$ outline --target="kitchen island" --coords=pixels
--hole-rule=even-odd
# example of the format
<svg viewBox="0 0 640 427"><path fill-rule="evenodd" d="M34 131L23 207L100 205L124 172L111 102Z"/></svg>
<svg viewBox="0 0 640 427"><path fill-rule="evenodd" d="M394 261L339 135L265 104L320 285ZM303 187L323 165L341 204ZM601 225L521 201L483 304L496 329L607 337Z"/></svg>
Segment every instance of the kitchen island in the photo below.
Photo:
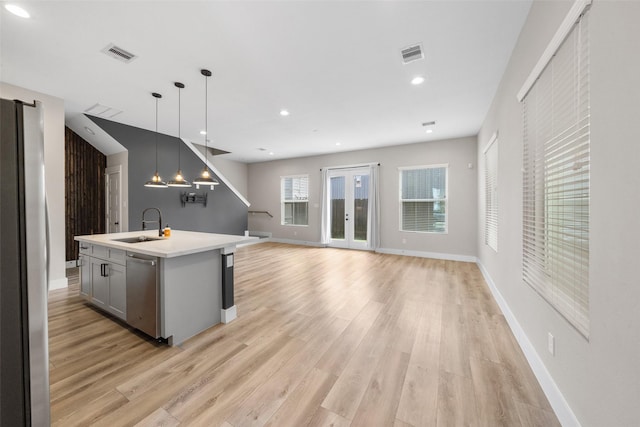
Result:
<svg viewBox="0 0 640 427"><path fill-rule="evenodd" d="M236 308L233 301L233 259L236 245L257 239L253 237L173 230L168 238L158 237L158 231L146 231L79 236L74 237L80 244L81 285L79 294L93 305L125 321L129 324L155 338L166 339L170 345L178 345L200 332L220 322L227 323L236 318Z"/></svg>

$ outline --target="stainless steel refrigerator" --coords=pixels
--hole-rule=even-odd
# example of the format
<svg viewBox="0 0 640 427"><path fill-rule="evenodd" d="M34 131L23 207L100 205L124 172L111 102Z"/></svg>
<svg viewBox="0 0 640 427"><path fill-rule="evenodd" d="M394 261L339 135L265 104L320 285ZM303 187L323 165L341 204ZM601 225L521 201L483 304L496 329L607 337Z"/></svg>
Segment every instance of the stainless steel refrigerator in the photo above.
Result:
<svg viewBox="0 0 640 427"><path fill-rule="evenodd" d="M0 426L48 426L50 422L48 341L47 314L48 272L48 226L45 195L43 125L42 107L38 101L30 104L17 101L1 99L0 110L1 153L0 158L0 185L1 191L0 216Z"/></svg>

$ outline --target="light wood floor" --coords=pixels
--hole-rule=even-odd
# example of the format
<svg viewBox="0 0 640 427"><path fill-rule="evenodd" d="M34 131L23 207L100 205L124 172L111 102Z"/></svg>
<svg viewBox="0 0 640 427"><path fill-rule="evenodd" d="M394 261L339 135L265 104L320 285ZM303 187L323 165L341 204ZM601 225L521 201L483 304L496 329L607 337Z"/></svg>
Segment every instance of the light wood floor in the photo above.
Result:
<svg viewBox="0 0 640 427"><path fill-rule="evenodd" d="M157 344L89 306L78 297L78 270L69 270L71 288L50 292L49 314L52 426L126 426L130 425L161 426L194 425L236 427L255 425L286 426L555 426L559 424L475 264L341 250L264 243L237 250L235 272L238 319L227 325L218 325L185 342L179 349Z"/></svg>

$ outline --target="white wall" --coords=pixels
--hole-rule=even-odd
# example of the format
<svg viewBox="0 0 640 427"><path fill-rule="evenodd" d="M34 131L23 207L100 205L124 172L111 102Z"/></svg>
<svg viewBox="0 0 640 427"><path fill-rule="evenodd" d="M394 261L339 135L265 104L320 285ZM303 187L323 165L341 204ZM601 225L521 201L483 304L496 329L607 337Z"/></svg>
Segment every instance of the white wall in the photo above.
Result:
<svg viewBox="0 0 640 427"><path fill-rule="evenodd" d="M62 99L8 84L0 82L0 97L7 99L18 99L30 103L37 100L42 102L44 113L44 150L46 189L50 224L50 271L49 284L51 290L68 286L65 271L65 193L64 170L65 140L64 103Z"/></svg>
<svg viewBox="0 0 640 427"><path fill-rule="evenodd" d="M320 242L321 198L321 168L325 167L380 162L381 231L380 242L381 250L390 250L394 252L441 254L447 258L476 257L477 213L477 177L475 165L476 141L474 137L462 138L318 156L249 164L249 199L252 203L250 210L268 210L275 216L271 219L265 215L249 215L249 230L271 232L274 238L293 240L316 244ZM448 234L412 233L399 231L399 176L398 167L437 164L449 163L449 177ZM281 225L280 192L280 176L308 174L310 189L309 227ZM473 169L468 169L468 163L472 163Z"/></svg>
<svg viewBox="0 0 640 427"><path fill-rule="evenodd" d="M209 155L208 159L233 186L243 197L247 198L248 194L248 168L247 164L231 160L224 158L224 155L216 156ZM195 179L195 176L190 179Z"/></svg>
<svg viewBox="0 0 640 427"><path fill-rule="evenodd" d="M535 1L492 105L478 137L478 163L482 157L482 151L495 131L499 130L499 253L495 253L484 244L484 226L479 227L477 248L479 259L522 329L524 342L528 342L530 360L537 360L542 368L538 373L550 375L547 390L553 391L553 381L571 409L558 413L567 425L572 425L571 410L582 426L624 426L639 425L640 413L640 291L636 263L640 254L640 229L637 225L640 206L640 175L637 167L640 151L636 121L640 114L640 87L637 83L640 67L637 44L640 39L640 2L594 1L590 10L591 74L591 185L590 264L590 339L586 339L575 330L526 284L522 280L522 107L516 100L517 93L573 3ZM479 179L479 224L484 224L484 187ZM547 335L549 331L556 337L556 353L553 357L547 350ZM563 403L556 395L555 404ZM479 176L484 176L481 164Z"/></svg>
<svg viewBox="0 0 640 427"><path fill-rule="evenodd" d="M107 168L120 166L121 174L121 200L122 204L121 207L120 230L123 232L129 231L129 197L128 192L129 188L128 181L128 152L126 150L118 153L106 156Z"/></svg>

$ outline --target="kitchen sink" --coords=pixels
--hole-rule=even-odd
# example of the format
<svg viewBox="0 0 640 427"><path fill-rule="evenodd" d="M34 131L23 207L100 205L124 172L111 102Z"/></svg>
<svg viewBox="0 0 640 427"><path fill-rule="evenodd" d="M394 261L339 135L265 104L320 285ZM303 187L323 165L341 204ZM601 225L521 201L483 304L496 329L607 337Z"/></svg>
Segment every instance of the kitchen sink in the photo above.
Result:
<svg viewBox="0 0 640 427"><path fill-rule="evenodd" d="M131 237L118 239L113 239L111 240L126 243L137 243L153 241L159 240L163 240L163 238L159 237L154 237L142 235L142 236Z"/></svg>

